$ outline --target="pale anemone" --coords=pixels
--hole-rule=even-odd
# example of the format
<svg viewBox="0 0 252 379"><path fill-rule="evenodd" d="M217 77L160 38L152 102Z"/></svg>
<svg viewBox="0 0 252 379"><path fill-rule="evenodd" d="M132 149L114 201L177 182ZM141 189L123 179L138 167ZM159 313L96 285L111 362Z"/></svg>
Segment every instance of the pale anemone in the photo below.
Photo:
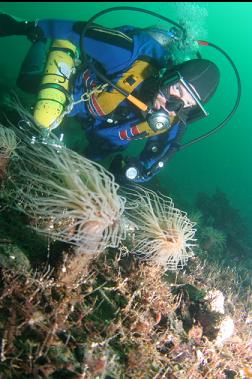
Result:
<svg viewBox="0 0 252 379"><path fill-rule="evenodd" d="M0 126L0 180L4 177L6 169L10 159L14 154L15 150L17 146L17 141L15 133L9 128L5 128L7 127Z"/></svg>
<svg viewBox="0 0 252 379"><path fill-rule="evenodd" d="M136 186L136 190L127 191L127 195L130 206L127 212L128 218L136 225L135 232L135 238L136 244L133 248L133 253L137 254L142 259L163 267L164 269L173 270L182 269L187 262L189 257L192 257L194 254L192 249L196 241L194 237L196 231L194 228L195 223L192 223L188 218L186 213L180 210L175 208L172 199L163 195L154 192L148 189Z"/></svg>
<svg viewBox="0 0 252 379"><path fill-rule="evenodd" d="M119 186L115 183L114 176L107 171L102 166L87 159L60 144L59 138L51 134L49 139L42 139L39 131L35 125L31 116L26 112L18 107L20 115L25 122L21 128L12 125L20 141L16 153L17 157L10 166L10 173L4 194L23 212L32 218L34 229L47 234L56 240L67 242L76 246L77 250L92 254L103 251L107 247L117 247L125 233L120 221L124 209L125 199L117 194Z"/></svg>

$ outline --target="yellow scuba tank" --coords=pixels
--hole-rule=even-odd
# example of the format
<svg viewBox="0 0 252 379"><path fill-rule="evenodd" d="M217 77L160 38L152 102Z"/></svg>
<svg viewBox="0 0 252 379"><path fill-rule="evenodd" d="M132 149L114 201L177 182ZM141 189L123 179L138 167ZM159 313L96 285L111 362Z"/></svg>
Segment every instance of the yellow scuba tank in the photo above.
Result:
<svg viewBox="0 0 252 379"><path fill-rule="evenodd" d="M77 57L77 47L67 40L54 40L51 46L43 77L34 111L34 118L36 123L40 126L49 129L53 129L57 127L62 120L65 109L69 102L69 81L71 76L75 70L75 60Z"/></svg>

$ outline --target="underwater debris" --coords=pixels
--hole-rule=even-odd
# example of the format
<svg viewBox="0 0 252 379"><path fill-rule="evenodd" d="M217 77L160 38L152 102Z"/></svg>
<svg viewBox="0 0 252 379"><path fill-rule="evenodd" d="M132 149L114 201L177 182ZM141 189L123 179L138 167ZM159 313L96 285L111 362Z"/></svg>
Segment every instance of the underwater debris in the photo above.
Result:
<svg viewBox="0 0 252 379"><path fill-rule="evenodd" d="M129 219L136 224L135 235L136 244L133 248L133 252L137 254L141 259L150 261L153 264L157 264L168 270L175 270L182 269L188 261L188 258L194 255L192 248L195 244L196 239L194 239L195 232L194 225L188 218L186 213L175 208L172 199L163 195L154 192L148 189L136 186L134 190L129 190L126 196L130 199L129 203L130 207L126 212Z"/></svg>
<svg viewBox="0 0 252 379"><path fill-rule="evenodd" d="M117 247L124 235L124 230L121 226L120 219L124 209L125 199L117 194L119 185L115 183L114 176L101 166L81 156L75 152L61 145L59 139L51 133L50 140L42 139L41 132L36 126L30 114L17 105L21 120L23 120L22 127L10 124L20 142L15 150L16 154L15 160L11 160L8 169L8 179L5 184L4 195L13 206L32 218L33 227L38 231L46 234L57 240L73 244L80 250L90 254L99 253L108 246Z"/></svg>

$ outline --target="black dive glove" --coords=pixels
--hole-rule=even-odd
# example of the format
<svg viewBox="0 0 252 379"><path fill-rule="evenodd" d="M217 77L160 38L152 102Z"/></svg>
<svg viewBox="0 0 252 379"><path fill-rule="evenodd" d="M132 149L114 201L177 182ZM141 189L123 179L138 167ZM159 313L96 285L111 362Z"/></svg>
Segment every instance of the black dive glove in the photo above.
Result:
<svg viewBox="0 0 252 379"><path fill-rule="evenodd" d="M147 171L138 159L134 158L126 158L119 154L114 158L110 166L110 172L114 175L117 182L120 183L124 183L129 181L139 183L144 182L148 180L148 173Z"/></svg>

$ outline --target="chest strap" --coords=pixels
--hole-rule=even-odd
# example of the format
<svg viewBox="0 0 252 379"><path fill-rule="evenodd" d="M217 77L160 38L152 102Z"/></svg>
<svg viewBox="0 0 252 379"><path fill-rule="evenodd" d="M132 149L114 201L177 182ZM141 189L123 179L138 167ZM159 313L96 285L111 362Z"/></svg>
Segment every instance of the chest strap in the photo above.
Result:
<svg viewBox="0 0 252 379"><path fill-rule="evenodd" d="M116 84L118 86L127 92L131 94L143 81L153 75L156 71L153 66L149 63L141 60L136 60L127 72L123 73L121 77ZM92 114L95 111L98 115L103 116L107 115L113 112L118 106L126 97L113 88L111 92L104 92L97 94L93 95L90 100L90 110Z"/></svg>

